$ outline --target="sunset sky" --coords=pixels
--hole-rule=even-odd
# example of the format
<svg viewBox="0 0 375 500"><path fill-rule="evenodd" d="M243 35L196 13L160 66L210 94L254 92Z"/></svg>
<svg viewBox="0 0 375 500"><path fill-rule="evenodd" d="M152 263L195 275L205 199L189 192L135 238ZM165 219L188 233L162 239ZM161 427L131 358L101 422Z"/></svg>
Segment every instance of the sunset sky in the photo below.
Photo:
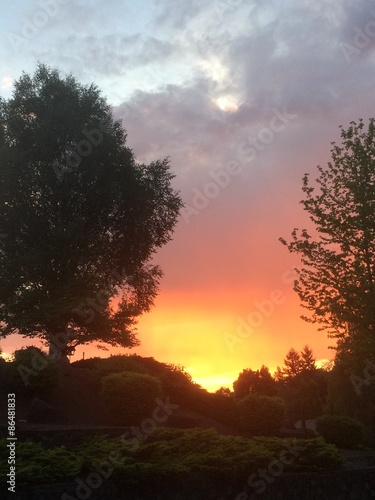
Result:
<svg viewBox="0 0 375 500"><path fill-rule="evenodd" d="M132 351L162 361L182 364L198 383L210 390L231 385L243 368L259 369L263 363L274 371L291 347L301 350L306 343L312 347L318 360L333 358L334 352L327 347L333 343L322 331L298 318L304 312L292 288L293 268L300 263L278 241L280 235L288 239L293 228L309 227L309 221L300 204L303 173L317 174L316 166L330 160L331 141L340 141L340 124L346 128L350 121L374 116L375 53L375 1L365 0L189 0L141 0L134 2L119 0L15 0L2 4L0 62L0 96L10 98L13 82L23 71L33 73L38 61L72 74L83 84L96 83L113 107L115 117L121 119L128 133L127 143L141 163L170 156L175 188L180 190L185 205L172 241L154 257L165 273L153 311L139 319L138 332L142 345ZM14 336L0 342L6 353L29 342ZM87 346L77 349L76 359L106 353Z"/></svg>

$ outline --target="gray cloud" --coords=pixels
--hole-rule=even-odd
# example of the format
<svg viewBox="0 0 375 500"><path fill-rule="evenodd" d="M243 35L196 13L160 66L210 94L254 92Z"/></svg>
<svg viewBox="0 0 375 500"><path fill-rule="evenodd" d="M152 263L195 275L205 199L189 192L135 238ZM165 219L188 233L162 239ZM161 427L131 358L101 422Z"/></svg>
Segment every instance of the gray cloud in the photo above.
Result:
<svg viewBox="0 0 375 500"><path fill-rule="evenodd" d="M8 54L4 59L4 75L27 69L39 59L74 74L85 82L94 81L111 97L115 96L119 105L114 108L115 117L122 118L128 133L128 143L140 160L146 162L169 156L176 175L175 183L187 204L191 204L197 189L201 192L212 179L211 174L226 168L228 162L237 161L243 170L188 224L181 222L174 241L160 253L160 258L175 278L163 286L209 287L212 282L244 285L249 278L244 269L255 279L266 247L269 254L282 255L276 239L283 230L296 223L300 181L304 171L314 172L315 166L328 160L331 140L339 140L338 125L372 114L371 107L375 66L371 57L375 43L374 39L347 63L341 43L353 43L355 26L363 29L371 19L372 1L336 2L321 0L243 2L219 0L203 2L141 1L137 5L117 0L92 2L72 0L61 15L59 28L39 32L14 62ZM270 125L275 109L295 114L296 118L250 161L241 151L240 145L249 141ZM235 101L236 106L229 112L219 108L219 98ZM223 242L223 231L230 229L230 241ZM256 270L250 271L249 260L256 263ZM180 263L189 262L190 273ZM209 261L215 264L211 267L204 263Z"/></svg>

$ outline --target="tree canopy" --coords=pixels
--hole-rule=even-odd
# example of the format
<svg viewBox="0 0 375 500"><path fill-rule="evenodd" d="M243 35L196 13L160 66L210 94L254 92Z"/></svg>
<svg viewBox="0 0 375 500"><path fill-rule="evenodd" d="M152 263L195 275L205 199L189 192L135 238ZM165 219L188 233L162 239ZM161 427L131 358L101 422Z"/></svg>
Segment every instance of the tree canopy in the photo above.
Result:
<svg viewBox="0 0 375 500"><path fill-rule="evenodd" d="M300 298L303 306L311 312L310 317L303 316L306 320L320 324L321 329L326 329L330 337L337 338L339 352L346 353L353 358L375 358L375 119L370 119L367 132L362 118L358 122L351 122L347 130L341 128L342 146L332 143L332 160L326 168L318 166L319 176L313 186L307 173L303 179L303 190L305 197L302 203L316 229L316 235L312 236L307 229L294 229L290 244L281 237L281 242L288 247L289 251L300 255L302 263L301 269L296 270L298 274L294 287Z"/></svg>
<svg viewBox="0 0 375 500"><path fill-rule="evenodd" d="M284 368L277 367L275 378L278 381L291 381L296 379L303 375L309 375L316 370L315 358L312 349L306 344L300 353L293 348L289 350L284 359Z"/></svg>
<svg viewBox="0 0 375 500"><path fill-rule="evenodd" d="M233 384L234 394L239 399L251 394L258 394L270 396L275 395L276 392L275 383L267 367L263 365L259 370L245 369L241 372Z"/></svg>
<svg viewBox="0 0 375 500"><path fill-rule="evenodd" d="M180 197L170 184L173 178L168 159L156 160L148 165L137 163L132 150L126 146L126 133L120 121L114 120L110 107L95 85L83 86L71 75L62 78L58 71L39 64L33 76L24 73L15 83L12 98L0 101L0 230L6 237L0 238L0 335L4 337L13 333L44 339L47 343L57 345L64 355L77 345L94 341L127 347L138 344L134 327L137 317L152 306L162 272L151 260L156 251L170 240L182 203ZM61 332L65 332L65 347L62 340Z"/></svg>

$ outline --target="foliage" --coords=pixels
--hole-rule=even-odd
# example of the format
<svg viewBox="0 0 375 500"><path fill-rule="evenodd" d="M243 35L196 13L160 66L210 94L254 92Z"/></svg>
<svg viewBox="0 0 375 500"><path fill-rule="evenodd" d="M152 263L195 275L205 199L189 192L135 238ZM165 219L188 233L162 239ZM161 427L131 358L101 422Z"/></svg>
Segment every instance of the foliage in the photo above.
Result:
<svg viewBox="0 0 375 500"><path fill-rule="evenodd" d="M356 411L363 398L358 396L355 391L350 379L351 371L350 367L341 362L336 362L334 367L330 373L328 384L327 411L332 414L355 417Z"/></svg>
<svg viewBox="0 0 375 500"><path fill-rule="evenodd" d="M311 377L316 371L315 357L314 357L312 349L306 344L301 352L299 354L293 347L289 350L284 359L284 367L282 368L278 367L275 375L275 380L280 382L283 381L290 381L301 376L307 377Z"/></svg>
<svg viewBox="0 0 375 500"><path fill-rule="evenodd" d="M314 418L321 413L323 401L326 395L326 386L321 371L316 368L315 359L312 349L306 344L300 353L293 348L290 349L286 355L283 368L278 367L275 378L279 384L279 395L286 401L286 411L288 423L293 423L300 419L304 430L306 427L306 420Z"/></svg>
<svg viewBox="0 0 375 500"><path fill-rule="evenodd" d="M61 374L58 365L41 350L35 346L30 346L19 349L14 352L14 357L13 361L6 364L6 374L10 389L18 393L42 397L48 396L54 388L58 386Z"/></svg>
<svg viewBox="0 0 375 500"><path fill-rule="evenodd" d="M278 366L276 374L276 380L280 381L284 380L288 381L298 376L302 371L302 364L300 354L293 348L291 348L286 355L284 359L284 368L280 369Z"/></svg>
<svg viewBox="0 0 375 500"><path fill-rule="evenodd" d="M72 479L79 475L83 481L93 470L93 464L108 463L110 455L117 454L116 467L111 477L115 484L122 486L138 485L153 484L155 498L164 480L167 487L196 483L200 484L208 479L219 485L245 484L250 474L278 459L281 453L293 449L301 450L284 466L287 471L327 470L339 467L343 461L334 446L324 443L321 439L299 440L260 437L252 439L242 437L222 435L213 430L194 429L188 430L159 428L135 451L131 452L124 446L119 438L110 438L102 436L89 439L69 451L63 447L46 449L41 444L29 443L17 443L17 479L20 485L26 482L30 484L51 483ZM5 475L8 471L6 443L4 439L0 444L0 472Z"/></svg>
<svg viewBox="0 0 375 500"><path fill-rule="evenodd" d="M63 446L47 449L43 447L40 443L27 442L17 442L16 451L16 474L18 486L41 483L50 484L72 480L76 477L80 470L81 466L81 461L76 453L69 451ZM7 446L8 442L4 439L0 441L0 475L5 478L9 471L9 466L7 462L9 454Z"/></svg>
<svg viewBox="0 0 375 500"><path fill-rule="evenodd" d="M306 344L300 354L301 362L301 369L302 373L306 374L308 372L314 372L316 369L316 360L313 353L313 350Z"/></svg>
<svg viewBox="0 0 375 500"><path fill-rule="evenodd" d="M294 286L303 306L311 312L311 316L304 318L308 321L320 324L322 329L326 329L329 336L338 339L338 350L350 353L354 358L375 360L375 155L375 118L369 121L368 131L364 131L364 122L360 119L358 123L352 122L347 130L342 129L341 134L343 143L341 147L333 143L332 160L325 169L318 165L319 176L316 181L318 187L311 185L308 174L304 176L302 189L306 196L302 203L316 229L316 237L311 236L306 229L293 231L290 244L281 238L281 242L288 247L289 251L301 255L302 268L297 270L298 276Z"/></svg>
<svg viewBox="0 0 375 500"><path fill-rule="evenodd" d="M183 402L188 391L189 393L199 386L193 382L191 376L186 372L182 366L171 364L158 362L153 358L146 358L134 354L130 355L113 355L107 358L94 358L77 361L71 365L75 367L83 367L92 370L94 374L100 378L113 373L128 371L148 374L159 379L164 393L169 395L174 401Z"/></svg>
<svg viewBox="0 0 375 500"><path fill-rule="evenodd" d="M356 420L349 417L336 415L322 415L317 420L317 430L327 442L334 444L341 448L354 448L363 443L364 433L362 424Z"/></svg>
<svg viewBox="0 0 375 500"><path fill-rule="evenodd" d="M285 414L285 404L282 398L259 395L249 395L238 401L240 424L241 428L243 431L252 435L277 435L283 423Z"/></svg>
<svg viewBox="0 0 375 500"><path fill-rule="evenodd" d="M137 345L134 327L137 317L152 306L162 273L158 266L151 264L153 254L170 240L182 204L179 195L171 186L172 175L167 159L154 161L150 165L138 164L131 150L125 145L126 133L120 122L113 119L110 107L95 85L81 86L71 75L61 79L58 71L39 64L33 77L25 73L16 83L12 98L0 101L0 228L8 236L0 240L0 313L1 337L18 332L29 337L38 337L59 348L64 356L78 345L95 341L127 347ZM116 308L111 307L116 298ZM65 332L64 341L60 332Z"/></svg>
<svg viewBox="0 0 375 500"><path fill-rule="evenodd" d="M167 395L173 403L189 409L231 427L237 425L237 409L232 398L219 394L210 393L192 381L191 377L180 365L161 363L152 358L145 358L133 354L129 356L119 355L104 359L98 358L87 359L72 363L73 368L81 367L92 370L95 375L101 378L108 374L126 371L145 373L157 378L161 384L163 394ZM175 426L193 426L194 418L185 419L172 414L170 421Z"/></svg>
<svg viewBox="0 0 375 500"><path fill-rule="evenodd" d="M113 420L116 424L123 425L140 424L142 420L147 417L151 417L153 411L156 406L156 400L161 394L161 386L159 380L147 374L143 374L130 372L122 372L108 375L102 379L102 385L101 396L111 414Z"/></svg>
<svg viewBox="0 0 375 500"><path fill-rule="evenodd" d="M283 439L272 437L264 437L262 436L253 438L256 443L260 444L270 451L278 455L287 447L287 444L296 446L301 449L295 461L291 464L286 464L286 471L292 471L296 472L301 471L327 470L339 468L344 462L343 458L334 445L324 442L322 438L300 439L290 439L292 438Z"/></svg>
<svg viewBox="0 0 375 500"><path fill-rule="evenodd" d="M132 372L147 373L147 371L140 361L137 356L132 355L128 356L124 355L112 355L107 358L95 358L95 362L91 364L92 370L98 377L102 378L105 376L115 373L120 373L125 371ZM86 363L81 363L83 367L89 365ZM80 366L80 361L74 364Z"/></svg>
<svg viewBox="0 0 375 500"><path fill-rule="evenodd" d="M313 379L301 378L286 385L280 392L286 404L286 412L289 419L294 423L299 420L303 429L306 429L306 420L315 418L322 413L323 407L320 395L320 388L317 382Z"/></svg>
<svg viewBox="0 0 375 500"><path fill-rule="evenodd" d="M337 358L333 369L330 373L328 386L327 409L327 413L352 417L360 421L366 426L373 427L375 412L375 383L373 379L373 368L369 368L369 365L359 365L359 368L353 370L351 360L347 359L348 355L344 356L342 352ZM366 371L367 367L371 371Z"/></svg>
<svg viewBox="0 0 375 500"><path fill-rule="evenodd" d="M251 394L259 394L271 396L276 394L276 389L275 382L266 366L262 365L261 370L244 369L239 375L237 379L233 384L234 394L237 398L241 398Z"/></svg>
<svg viewBox="0 0 375 500"><path fill-rule="evenodd" d="M232 397L233 394L229 388L223 386L221 387L215 391L215 394L227 397L229 398Z"/></svg>

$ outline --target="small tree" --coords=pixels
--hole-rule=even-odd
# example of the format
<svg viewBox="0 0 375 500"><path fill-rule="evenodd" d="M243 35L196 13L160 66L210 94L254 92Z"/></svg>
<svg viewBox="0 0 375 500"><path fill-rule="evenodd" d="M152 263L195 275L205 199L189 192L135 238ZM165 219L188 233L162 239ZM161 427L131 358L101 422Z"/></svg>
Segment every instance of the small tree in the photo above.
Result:
<svg viewBox="0 0 375 500"><path fill-rule="evenodd" d="M301 364L301 370L303 374L314 372L316 369L316 360L313 354L313 352L311 348L306 344L300 354Z"/></svg>
<svg viewBox="0 0 375 500"><path fill-rule="evenodd" d="M322 407L321 391L318 383L315 379L317 372L313 350L306 344L300 354L293 348L290 349L285 358L283 368L278 367L275 376L275 380L282 383L280 389L280 393L285 400L288 416L290 420L301 420L302 428L306 430L306 420L313 418L320 414Z"/></svg>
<svg viewBox="0 0 375 500"><path fill-rule="evenodd" d="M169 241L182 203L179 195L171 186L172 175L167 159L154 161L149 165L137 163L131 150L125 145L126 133L120 122L113 119L111 109L95 85L82 86L71 76L62 79L57 71L40 64L33 77L25 74L15 83L14 95L8 101L0 100L0 231L8 236L0 239L0 338L18 332L27 337L39 337L51 346L56 356L65 356L78 345L98 341L114 346L132 347L137 344L134 327L137 317L152 306L162 273L159 267L150 263L155 251Z"/></svg>
<svg viewBox="0 0 375 500"><path fill-rule="evenodd" d="M322 329L327 330L329 336L338 339L338 350L350 353L352 358L375 360L375 158L375 118L369 121L368 131L364 131L364 122L360 119L358 123L352 122L347 130L342 129L341 136L344 144L340 147L333 142L332 160L325 169L318 165L319 176L316 181L316 185L311 185L308 173L303 178L303 190L305 197L302 203L316 229L315 238L305 228L301 231L294 229L290 244L281 237L281 242L288 247L289 251L301 256L302 268L297 270L298 276L294 286L303 306L311 312L310 317L302 316L308 321L320 324Z"/></svg>
<svg viewBox="0 0 375 500"><path fill-rule="evenodd" d="M236 398L242 398L251 394L261 394L271 396L276 393L275 382L267 367L263 365L260 369L255 371L250 369L244 369L239 375L237 380L233 384L234 394Z"/></svg>
<svg viewBox="0 0 375 500"><path fill-rule="evenodd" d="M301 374L302 370L302 362L300 354L293 348L291 348L286 355L284 359L284 366L282 369L278 367L275 375L275 379L279 381L289 381L296 378L297 376Z"/></svg>

